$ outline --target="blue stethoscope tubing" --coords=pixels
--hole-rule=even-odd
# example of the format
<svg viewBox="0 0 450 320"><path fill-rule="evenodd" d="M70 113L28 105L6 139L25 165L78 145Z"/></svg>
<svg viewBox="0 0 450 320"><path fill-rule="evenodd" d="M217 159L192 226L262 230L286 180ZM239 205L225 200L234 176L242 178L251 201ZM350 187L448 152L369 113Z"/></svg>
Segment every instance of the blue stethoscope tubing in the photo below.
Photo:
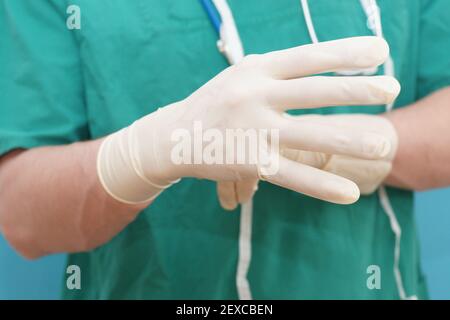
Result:
<svg viewBox="0 0 450 320"><path fill-rule="evenodd" d="M211 0L200 0L201 3L204 9L207 14L209 19L211 22L217 34L220 36L220 30L222 22L222 21L218 12L215 6L212 2Z"/></svg>

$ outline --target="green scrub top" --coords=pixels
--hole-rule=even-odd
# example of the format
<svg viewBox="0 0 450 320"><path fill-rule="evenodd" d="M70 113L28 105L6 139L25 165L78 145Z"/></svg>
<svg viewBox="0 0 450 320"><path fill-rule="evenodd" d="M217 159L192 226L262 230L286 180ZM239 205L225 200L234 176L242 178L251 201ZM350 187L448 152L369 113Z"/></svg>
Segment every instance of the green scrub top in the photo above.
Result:
<svg viewBox="0 0 450 320"><path fill-rule="evenodd" d="M217 36L198 0L99 0L43 1L3 0L0 6L0 155L16 148L29 148L47 145L58 145L105 136L164 105L183 99L227 66L227 62L216 48ZM257 299L310 299L318 298L395 299L399 297L393 273L395 238L377 193L363 197L355 204L346 206L331 204L262 182L254 200L252 254L248 277L253 297ZM184 179L162 194L129 225L109 242L89 252L68 255L68 264L81 267L81 290L63 289L64 297L77 299L180 298L237 299L236 276L240 212L225 212L218 203L214 181ZM406 106L438 89L450 84L450 12L447 0L379 0L384 33L390 45L397 77L403 87L395 107ZM246 53L261 53L311 43L298 0L229 0ZM400 268L407 296L426 297L425 283L421 271L411 192L388 188L387 192L402 230ZM309 6L319 41L371 34L360 1L311 0ZM69 30L66 26L68 4L78 5L81 10L81 30ZM320 113L351 112L381 113L385 106L373 107L344 107L313 110ZM380 289L368 289L367 282L371 265L380 266Z"/></svg>

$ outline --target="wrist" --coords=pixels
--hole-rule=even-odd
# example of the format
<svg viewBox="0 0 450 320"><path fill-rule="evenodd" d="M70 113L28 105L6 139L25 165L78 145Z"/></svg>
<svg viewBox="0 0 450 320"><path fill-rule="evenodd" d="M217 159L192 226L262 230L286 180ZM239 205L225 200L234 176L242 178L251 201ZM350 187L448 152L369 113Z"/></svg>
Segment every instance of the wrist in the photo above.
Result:
<svg viewBox="0 0 450 320"><path fill-rule="evenodd" d="M128 128L125 128L105 138L101 144L97 156L97 173L101 184L106 192L113 198L120 202L128 204L135 204L148 203L164 190L164 187L150 183L140 174L133 164L132 157L128 143Z"/></svg>
<svg viewBox="0 0 450 320"><path fill-rule="evenodd" d="M175 104L160 109L136 121L131 125L112 134L105 138L101 144L97 156L97 170L99 179L106 192L118 201L129 204L148 203L164 190L179 180L182 175L179 168L175 167L170 160L170 132L179 126L178 119L180 112Z"/></svg>
<svg viewBox="0 0 450 320"><path fill-rule="evenodd" d="M159 186L167 186L173 184L186 175L183 164L176 163L172 158L172 151L176 143L172 138L174 133L186 126L187 121L183 121L184 105L181 101L162 108L134 122L129 128L129 139L134 161L134 165L144 178Z"/></svg>

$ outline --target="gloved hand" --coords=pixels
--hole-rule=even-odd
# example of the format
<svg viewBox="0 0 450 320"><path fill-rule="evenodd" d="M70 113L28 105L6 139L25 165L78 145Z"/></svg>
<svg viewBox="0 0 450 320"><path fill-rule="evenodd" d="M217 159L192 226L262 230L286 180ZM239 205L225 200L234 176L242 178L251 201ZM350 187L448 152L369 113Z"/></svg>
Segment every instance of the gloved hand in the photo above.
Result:
<svg viewBox="0 0 450 320"><path fill-rule="evenodd" d="M235 181L263 179L280 186L318 198L337 203L352 203L359 198L359 189L352 181L325 171L293 161L279 154L278 143L289 149L307 150L329 154L340 154L366 159L381 159L389 154L391 147L388 139L381 135L368 131L336 126L332 127L319 123L306 121L300 122L284 117L284 110L342 105L378 105L392 102L399 93L399 83L393 78L384 76L364 77L346 77L306 76L333 71L370 68L381 64L388 56L388 47L385 41L376 37L358 37L309 45L258 55L247 56L243 61L226 69L185 99L158 110L136 121L131 125L107 137L101 145L97 159L98 175L103 186L110 195L120 201L128 203L147 202L154 198L163 190L182 177L192 177L223 181ZM235 133L240 131L257 132L257 150L250 145L243 149L226 139L229 132Z"/></svg>
<svg viewBox="0 0 450 320"><path fill-rule="evenodd" d="M377 115L359 114L317 115L291 116L286 114L285 116L301 124L302 122L315 123L332 127L347 128L358 132L371 132L385 136L390 142L391 147L390 151L384 159L365 159L337 154L329 154L297 149L281 148L281 154L288 159L316 168L327 171L355 182L359 188L361 194L367 195L373 193L390 173L397 148L398 142L397 134L394 127L388 119ZM227 181L223 182L218 182L218 194L221 205L226 209L231 210L235 208L239 203L243 203L249 200L255 194L257 187L258 180L251 179L231 183Z"/></svg>

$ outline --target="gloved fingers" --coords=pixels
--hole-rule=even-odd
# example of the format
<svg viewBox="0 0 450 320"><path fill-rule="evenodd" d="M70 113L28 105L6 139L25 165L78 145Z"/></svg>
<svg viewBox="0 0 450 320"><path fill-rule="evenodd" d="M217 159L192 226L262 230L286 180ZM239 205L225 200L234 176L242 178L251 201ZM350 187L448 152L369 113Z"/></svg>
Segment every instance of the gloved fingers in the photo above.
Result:
<svg viewBox="0 0 450 320"><path fill-rule="evenodd" d="M334 203L341 204L351 204L358 200L360 193L356 184L349 180L327 172L292 161L283 157L279 157L279 165L278 169L274 174L266 175L260 174L261 178L271 183L315 198Z"/></svg>
<svg viewBox="0 0 450 320"><path fill-rule="evenodd" d="M253 196L257 189L258 180L256 179L249 179L247 180L237 181L235 185L236 185L236 191L237 199L240 204L244 203L250 200Z"/></svg>
<svg viewBox="0 0 450 320"><path fill-rule="evenodd" d="M281 155L288 159L313 167L321 169L325 169L324 168L332 156L324 153L319 152L315 152L302 150L285 148L281 150Z"/></svg>
<svg viewBox="0 0 450 320"><path fill-rule="evenodd" d="M389 161L381 160L366 160L343 156L334 155L323 169L327 171L338 175L348 179L356 183L360 190L361 194L366 195L373 193L390 173L393 164Z"/></svg>
<svg viewBox="0 0 450 320"><path fill-rule="evenodd" d="M388 156L391 148L391 143L389 139L383 135L369 131L363 128L339 127L317 123L313 121L298 121L283 117L285 123L280 126L279 137L280 145L287 148L318 152L329 154L335 154L346 155L366 159L380 159Z"/></svg>
<svg viewBox="0 0 450 320"><path fill-rule="evenodd" d="M250 200L253 196L257 189L258 179L249 179L235 182L231 181L221 181L217 182L217 189L219 201L222 207L226 210L234 210L238 205L246 202Z"/></svg>
<svg viewBox="0 0 450 320"><path fill-rule="evenodd" d="M259 62L266 71L273 77L279 79L287 79L296 78L308 75L336 71L373 68L383 63L389 55L389 47L385 40L379 37L371 36L356 37L312 44L268 53L262 56Z"/></svg>
<svg viewBox="0 0 450 320"><path fill-rule="evenodd" d="M277 80L273 81L269 88L265 93L269 104L275 107L279 110L283 110L305 108L313 108L330 106L353 105L375 105L388 104L393 102L400 92L400 85L395 78L387 76L377 76L369 77L365 76L355 77L335 77L316 76L289 80Z"/></svg>
<svg viewBox="0 0 450 320"><path fill-rule="evenodd" d="M238 203L236 188L235 182L233 181L221 181L217 182L217 190L219 201L222 207L226 210L233 210L237 207Z"/></svg>
<svg viewBox="0 0 450 320"><path fill-rule="evenodd" d="M365 114L340 114L321 116L323 115L309 115L295 116L284 113L283 117L299 122L299 126L303 123L315 123L337 128L345 128L353 130L356 132L370 132L382 135L390 141L391 146L389 154L383 158L392 160L394 158L398 145L398 139L396 131L392 124L388 119L384 117Z"/></svg>
<svg viewBox="0 0 450 320"><path fill-rule="evenodd" d="M346 113L330 114L327 115L317 114L293 115L291 114L285 113L282 115L286 118L298 121L313 121L317 123L336 126L343 127L349 126L354 127L367 127L368 120L369 121L374 123L368 123L371 125L369 126L378 125L379 119L372 114L351 113L351 114Z"/></svg>

